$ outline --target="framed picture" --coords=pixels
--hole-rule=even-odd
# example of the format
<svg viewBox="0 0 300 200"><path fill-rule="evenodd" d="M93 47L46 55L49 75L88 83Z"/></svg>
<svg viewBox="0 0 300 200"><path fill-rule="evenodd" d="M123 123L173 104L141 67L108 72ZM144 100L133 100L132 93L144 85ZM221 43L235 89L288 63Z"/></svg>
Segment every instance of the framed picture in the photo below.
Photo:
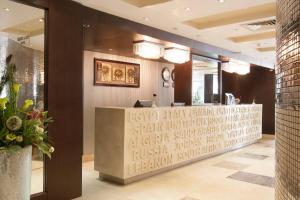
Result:
<svg viewBox="0 0 300 200"><path fill-rule="evenodd" d="M117 61L102 59L94 58L94 85L108 86L127 87L137 87L137 89L140 85L140 65L135 63L132 63Z"/></svg>

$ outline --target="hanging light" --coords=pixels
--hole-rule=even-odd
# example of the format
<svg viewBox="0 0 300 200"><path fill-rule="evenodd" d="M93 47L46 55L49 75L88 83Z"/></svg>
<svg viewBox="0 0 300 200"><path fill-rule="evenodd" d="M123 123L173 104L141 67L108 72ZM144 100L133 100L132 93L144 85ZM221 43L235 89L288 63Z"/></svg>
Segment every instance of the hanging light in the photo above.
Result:
<svg viewBox="0 0 300 200"><path fill-rule="evenodd" d="M229 62L223 62L222 65L222 70L227 72L230 73L234 73L235 72L235 68L230 65Z"/></svg>
<svg viewBox="0 0 300 200"><path fill-rule="evenodd" d="M175 48L166 48L164 54L164 59L165 59L171 62L181 64L186 62L190 60L190 52L186 50Z"/></svg>
<svg viewBox="0 0 300 200"><path fill-rule="evenodd" d="M163 50L164 50L162 46L158 44L145 41L140 41L142 42L136 42L133 44L133 48L134 54L140 56L144 58L151 59L159 59L163 54Z"/></svg>
<svg viewBox="0 0 300 200"><path fill-rule="evenodd" d="M236 73L240 75L244 75L250 73L250 64L246 62L241 61L233 59L229 59L231 60L228 62L222 63L222 70L227 72L230 73Z"/></svg>

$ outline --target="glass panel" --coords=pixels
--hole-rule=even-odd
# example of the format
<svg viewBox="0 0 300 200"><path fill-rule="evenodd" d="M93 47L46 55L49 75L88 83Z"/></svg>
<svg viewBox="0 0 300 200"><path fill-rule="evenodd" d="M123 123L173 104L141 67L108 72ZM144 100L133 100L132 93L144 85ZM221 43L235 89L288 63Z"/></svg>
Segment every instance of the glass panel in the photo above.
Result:
<svg viewBox="0 0 300 200"><path fill-rule="evenodd" d="M2 75L6 57L11 54L13 55L13 61L17 66L16 80L22 84L22 89L20 93L20 102L21 102L28 98L33 99L35 104L35 109L43 109L44 105L44 27L44 10L6 0L1 0L0 3L0 64L1 67L0 72ZM32 162L32 194L44 191L43 190L43 182L44 177L43 168L43 156L35 149L33 149ZM0 96L5 96L5 90Z"/></svg>
<svg viewBox="0 0 300 200"><path fill-rule="evenodd" d="M218 69L218 62L207 58L195 55L193 55L193 70L192 74L193 78L192 83L192 95L193 105L199 105L207 103L220 103L219 92Z"/></svg>

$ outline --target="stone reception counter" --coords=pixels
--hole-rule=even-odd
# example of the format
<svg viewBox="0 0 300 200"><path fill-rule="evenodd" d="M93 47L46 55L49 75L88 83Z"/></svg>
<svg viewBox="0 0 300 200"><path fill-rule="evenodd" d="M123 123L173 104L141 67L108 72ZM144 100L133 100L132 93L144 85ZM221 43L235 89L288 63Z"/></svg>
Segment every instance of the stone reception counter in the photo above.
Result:
<svg viewBox="0 0 300 200"><path fill-rule="evenodd" d="M254 104L250 105L241 105L227 106L223 105L215 106L177 107L141 108L96 108L95 131L95 170L99 171L100 178L120 183L125 184L165 171L193 162L248 145L253 143L262 137L262 105Z"/></svg>

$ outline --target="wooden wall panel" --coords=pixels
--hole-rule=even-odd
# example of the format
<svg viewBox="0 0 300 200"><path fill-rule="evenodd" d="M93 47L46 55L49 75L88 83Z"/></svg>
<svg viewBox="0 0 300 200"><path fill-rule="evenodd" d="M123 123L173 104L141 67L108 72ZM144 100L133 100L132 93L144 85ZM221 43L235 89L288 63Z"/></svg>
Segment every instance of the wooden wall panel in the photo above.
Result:
<svg viewBox="0 0 300 200"><path fill-rule="evenodd" d="M204 77L204 102L206 103L210 103L212 102L213 88L213 74L205 74Z"/></svg>
<svg viewBox="0 0 300 200"><path fill-rule="evenodd" d="M175 64L175 81L174 100L176 102L185 102L187 106L188 105L192 105L192 58L190 61L183 64Z"/></svg>
<svg viewBox="0 0 300 200"><path fill-rule="evenodd" d="M241 103L252 103L254 98L256 103L263 104L263 125L262 129L264 134L275 134L275 75L274 71L270 71L269 69L256 66L252 66L249 74L243 76L222 71L222 91L223 95L222 100L224 104L225 100L224 97L226 92L233 93L234 96L241 98Z"/></svg>
<svg viewBox="0 0 300 200"><path fill-rule="evenodd" d="M49 127L49 133L54 142L56 150L51 161L47 162L46 171L46 177L48 197L49 200L66 200L81 196L82 186L82 172L83 130L83 75L82 71L83 57L83 45L82 14L82 6L69 0L49 0L48 31L48 68L47 72L48 92L48 105L49 115L54 118L54 122Z"/></svg>

